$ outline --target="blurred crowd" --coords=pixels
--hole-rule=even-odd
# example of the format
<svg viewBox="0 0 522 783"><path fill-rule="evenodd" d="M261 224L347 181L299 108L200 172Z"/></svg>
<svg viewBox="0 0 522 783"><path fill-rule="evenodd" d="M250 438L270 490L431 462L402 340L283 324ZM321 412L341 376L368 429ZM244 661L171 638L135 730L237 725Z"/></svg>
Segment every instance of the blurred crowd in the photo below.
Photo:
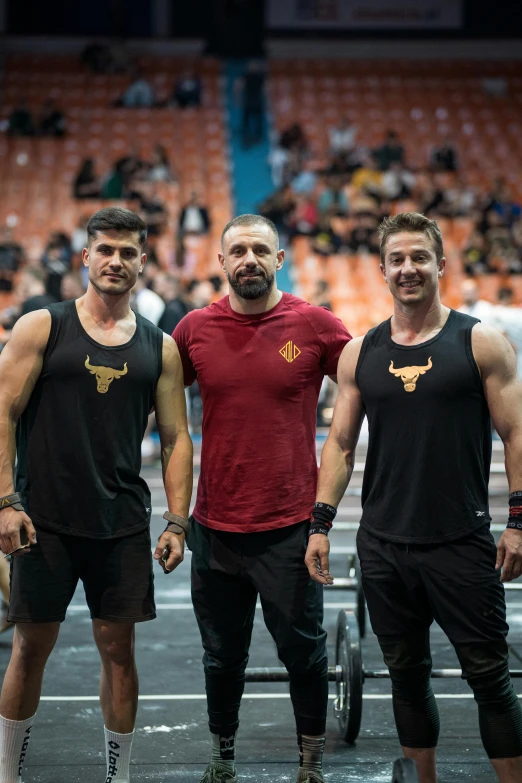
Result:
<svg viewBox="0 0 522 783"><path fill-rule="evenodd" d="M515 203L505 182L499 179L490 193L483 193L470 183L459 163L458 149L449 135L430 149L425 167L419 169L409 165L400 135L393 128L387 131L380 145L370 149L360 141L357 127L346 120L336 126L329 128L329 153L326 159L315 159L305 133L297 122L287 128L273 141L269 159L275 191L259 207L260 212L274 221L282 233L290 239L297 235L308 236L315 253L326 256L337 253L378 253L377 229L381 219L399 209L413 209L433 218L470 218L476 228L463 252L463 265L469 275L493 272L522 273L522 226L520 205Z"/></svg>

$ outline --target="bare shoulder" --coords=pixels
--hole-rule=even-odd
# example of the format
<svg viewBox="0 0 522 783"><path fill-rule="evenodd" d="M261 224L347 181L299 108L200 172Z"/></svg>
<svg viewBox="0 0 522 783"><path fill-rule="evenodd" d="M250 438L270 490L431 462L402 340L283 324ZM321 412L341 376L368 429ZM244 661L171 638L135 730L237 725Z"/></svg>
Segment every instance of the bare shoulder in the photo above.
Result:
<svg viewBox="0 0 522 783"><path fill-rule="evenodd" d="M340 376L345 380L354 380L355 376L355 372L359 358L364 338L365 337L355 337L347 343L342 352L339 360L338 369L338 377Z"/></svg>
<svg viewBox="0 0 522 783"><path fill-rule="evenodd" d="M180 354L175 340L169 335L165 333L163 336L162 355L162 365L164 370L171 371L177 368L177 366L180 361Z"/></svg>
<svg viewBox="0 0 522 783"><path fill-rule="evenodd" d="M18 320L13 328L11 337L7 345L5 350L10 349L10 352L22 352L43 353L48 343L52 321L50 312L46 309L42 309L27 314L23 316Z"/></svg>
<svg viewBox="0 0 522 783"><path fill-rule="evenodd" d="M486 373L504 367L507 369L515 366L516 361L514 351L508 341L500 331L492 326L481 323L478 323L473 326L472 333L472 348L473 354L481 373Z"/></svg>

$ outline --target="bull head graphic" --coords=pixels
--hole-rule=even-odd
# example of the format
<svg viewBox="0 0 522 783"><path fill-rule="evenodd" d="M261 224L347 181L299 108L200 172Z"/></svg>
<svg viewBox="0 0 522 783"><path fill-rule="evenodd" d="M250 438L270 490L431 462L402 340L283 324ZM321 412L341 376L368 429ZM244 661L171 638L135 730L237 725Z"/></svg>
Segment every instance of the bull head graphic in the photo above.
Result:
<svg viewBox="0 0 522 783"><path fill-rule="evenodd" d="M92 366L90 363L88 354L85 364L90 373L96 376L97 384L97 391L103 394L107 392L110 384L114 379L118 379L127 373L127 363L124 364L123 370L116 370L109 367L101 366Z"/></svg>
<svg viewBox="0 0 522 783"><path fill-rule="evenodd" d="M406 392L413 392L416 388L416 383L420 375L422 375L432 368L432 362L430 357L426 366L412 366L400 368L394 368L392 360L388 371L397 377L400 377L404 384L404 388Z"/></svg>

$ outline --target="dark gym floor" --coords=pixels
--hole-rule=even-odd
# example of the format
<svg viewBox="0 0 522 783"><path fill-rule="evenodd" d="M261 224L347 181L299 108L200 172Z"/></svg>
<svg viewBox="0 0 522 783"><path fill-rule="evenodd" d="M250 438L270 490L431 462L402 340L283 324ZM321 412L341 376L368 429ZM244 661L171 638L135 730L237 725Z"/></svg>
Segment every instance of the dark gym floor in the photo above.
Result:
<svg viewBox="0 0 522 783"><path fill-rule="evenodd" d="M199 636L190 601L189 580L190 552L184 562L173 574L165 577L157 566L156 577L157 620L137 625L137 655L141 692L131 774L132 783L151 781L197 783L209 758L209 736L207 727ZM77 592L46 670L42 699L29 750L23 783L102 783L106 776L103 750L103 723L98 700L99 663L91 634L90 622L81 587ZM286 684L247 684L242 708L238 747L239 780L263 783L296 780L296 741L291 707ZM379 680L365 683L362 729L356 745L350 748L341 740L331 709L325 758L325 780L331 783L355 781L390 782L392 762L400 753L392 716L389 681ZM458 680L434 680L442 726L439 754L439 782L470 781L485 783L496 779L486 759L479 738L475 704L466 685ZM353 547L360 506L360 490L365 447L360 445L352 484L341 506L332 537L332 573L345 577L347 550ZM495 537L506 526L507 486L501 451L496 447L490 488ZM279 666L273 644L259 614L256 621L250 666ZM325 620L332 662L338 610L353 605L353 594L345 591L325 592ZM153 504L152 540L156 539L163 527L164 496L159 467L146 467L142 472L152 490ZM507 594L512 647L522 653L522 593L512 592ZM439 627L432 628L435 667L459 667L452 649ZM383 667L376 641L370 630L363 644L363 660L367 669ZM12 631L0 637L0 670L4 671L8 660ZM513 656L512 666L519 669L521 663ZM195 445L196 461L199 465L199 445ZM318 455L324 441L318 440Z"/></svg>

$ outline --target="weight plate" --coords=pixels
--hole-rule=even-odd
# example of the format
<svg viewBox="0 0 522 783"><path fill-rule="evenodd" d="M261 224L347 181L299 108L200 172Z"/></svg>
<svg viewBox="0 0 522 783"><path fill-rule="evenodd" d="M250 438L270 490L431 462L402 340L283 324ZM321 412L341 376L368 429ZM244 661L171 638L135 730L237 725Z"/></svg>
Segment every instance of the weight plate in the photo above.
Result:
<svg viewBox="0 0 522 783"><path fill-rule="evenodd" d="M395 761L393 766L392 783L419 783L419 779L416 762L412 759L406 758L402 758Z"/></svg>
<svg viewBox="0 0 522 783"><path fill-rule="evenodd" d="M357 581L356 596L356 611L359 627L360 637L364 638L366 634L366 630L367 616L365 596L362 584L362 580L360 564L358 556L355 554L353 562L354 574Z"/></svg>
<svg viewBox="0 0 522 783"><path fill-rule="evenodd" d="M334 703L334 713L338 723L340 734L347 743L354 744L359 734L362 716L362 703L363 675L358 622L354 612L350 610L340 611L338 618L336 642L336 666L338 674L336 685L336 699Z"/></svg>

